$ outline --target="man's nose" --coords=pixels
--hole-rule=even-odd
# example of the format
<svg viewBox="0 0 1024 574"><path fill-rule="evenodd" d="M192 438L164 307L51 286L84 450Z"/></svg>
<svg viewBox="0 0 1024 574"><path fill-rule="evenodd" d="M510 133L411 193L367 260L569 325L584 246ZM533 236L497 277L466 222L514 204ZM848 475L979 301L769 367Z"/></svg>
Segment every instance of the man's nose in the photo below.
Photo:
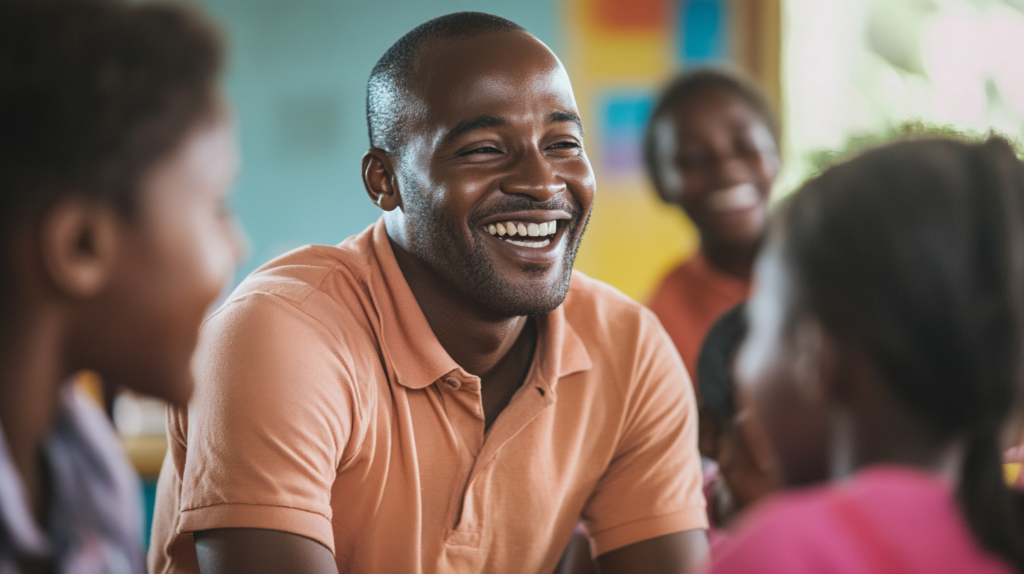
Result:
<svg viewBox="0 0 1024 574"><path fill-rule="evenodd" d="M566 190L566 183L556 172L550 161L541 150L534 150L519 157L515 164L511 166L509 174L502 180L501 188L504 193L526 195L539 202L543 202Z"/></svg>

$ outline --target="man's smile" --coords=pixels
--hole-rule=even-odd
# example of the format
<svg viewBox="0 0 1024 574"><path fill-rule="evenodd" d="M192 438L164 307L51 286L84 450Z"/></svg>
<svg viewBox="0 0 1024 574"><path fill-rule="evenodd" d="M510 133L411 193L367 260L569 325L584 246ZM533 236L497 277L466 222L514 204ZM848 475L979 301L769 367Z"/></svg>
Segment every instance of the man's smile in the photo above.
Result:
<svg viewBox="0 0 1024 574"><path fill-rule="evenodd" d="M565 211L546 211L523 212L490 218L477 226L478 228L500 243L503 251L515 257L536 262L557 258L562 250L563 238L571 220L570 216Z"/></svg>
<svg viewBox="0 0 1024 574"><path fill-rule="evenodd" d="M557 221L553 220L549 222L543 222L539 224L531 222L515 221L500 222L488 225L484 228L490 235L499 237L515 245L533 248L541 248L549 245L557 232Z"/></svg>

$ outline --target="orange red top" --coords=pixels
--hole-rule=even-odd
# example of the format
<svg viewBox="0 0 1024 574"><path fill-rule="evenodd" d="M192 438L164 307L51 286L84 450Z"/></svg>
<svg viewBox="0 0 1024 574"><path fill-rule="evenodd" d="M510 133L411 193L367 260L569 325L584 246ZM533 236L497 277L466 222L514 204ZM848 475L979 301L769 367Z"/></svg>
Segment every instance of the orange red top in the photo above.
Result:
<svg viewBox="0 0 1024 574"><path fill-rule="evenodd" d="M196 358L197 388L189 409L168 414L170 449L161 474L149 561L151 572L198 572L191 531L240 526L280 530L314 539L334 552L340 572L552 572L580 516L598 554L657 536L706 527L694 397L684 368L655 316L608 286L574 273L567 298L557 310L537 318L538 346L527 380L485 435L479 379L456 365L436 339L395 261L382 221L337 246L307 246L272 261L249 277L202 329Z"/></svg>
<svg viewBox="0 0 1024 574"><path fill-rule="evenodd" d="M694 257L677 267L666 276L656 291L648 306L657 316L674 343L685 364L691 379L696 380L697 358L704 339L711 326L723 313L748 298L751 291L751 284L716 269L708 262L702 253L698 252Z"/></svg>

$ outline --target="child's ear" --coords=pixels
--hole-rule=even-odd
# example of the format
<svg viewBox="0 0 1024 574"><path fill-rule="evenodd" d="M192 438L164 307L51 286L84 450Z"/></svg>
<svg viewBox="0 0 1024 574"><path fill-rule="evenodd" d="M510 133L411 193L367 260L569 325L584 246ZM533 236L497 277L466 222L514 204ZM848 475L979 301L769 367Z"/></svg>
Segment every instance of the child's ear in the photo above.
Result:
<svg viewBox="0 0 1024 574"><path fill-rule="evenodd" d="M120 217L112 206L78 197L72 197L60 201L46 212L41 222L39 239L40 251L45 272L51 283L57 291L67 297L75 299L87 299L93 297L105 287L113 271L117 254L117 237Z"/></svg>

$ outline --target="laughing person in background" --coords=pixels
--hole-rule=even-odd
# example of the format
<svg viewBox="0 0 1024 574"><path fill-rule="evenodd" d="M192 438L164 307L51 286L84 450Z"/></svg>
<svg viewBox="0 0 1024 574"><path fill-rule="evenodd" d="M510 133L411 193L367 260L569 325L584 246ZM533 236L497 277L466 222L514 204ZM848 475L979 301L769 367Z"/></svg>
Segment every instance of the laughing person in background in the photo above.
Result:
<svg viewBox="0 0 1024 574"><path fill-rule="evenodd" d="M367 104L371 148L363 157L362 174L369 197L385 212L376 224L336 246L307 246L264 265L243 283L201 331L195 399L169 416L170 450L160 480L150 561L152 572L290 572L299 573L552 572L581 515L602 572L684 572L708 553L693 391L678 355L654 315L609 287L570 270L596 193L571 84L560 62L546 46L512 22L482 13L457 13L426 22L388 49L370 75Z"/></svg>
<svg viewBox="0 0 1024 574"><path fill-rule="evenodd" d="M648 175L660 197L667 203L681 207L698 228L701 244L699 253L667 274L649 304L673 340L694 381L699 349L710 327L720 315L748 297L753 264L764 234L769 194L780 167L777 125L773 112L758 88L743 78L725 70L705 69L683 74L666 88L654 109L645 140L644 158Z"/></svg>

